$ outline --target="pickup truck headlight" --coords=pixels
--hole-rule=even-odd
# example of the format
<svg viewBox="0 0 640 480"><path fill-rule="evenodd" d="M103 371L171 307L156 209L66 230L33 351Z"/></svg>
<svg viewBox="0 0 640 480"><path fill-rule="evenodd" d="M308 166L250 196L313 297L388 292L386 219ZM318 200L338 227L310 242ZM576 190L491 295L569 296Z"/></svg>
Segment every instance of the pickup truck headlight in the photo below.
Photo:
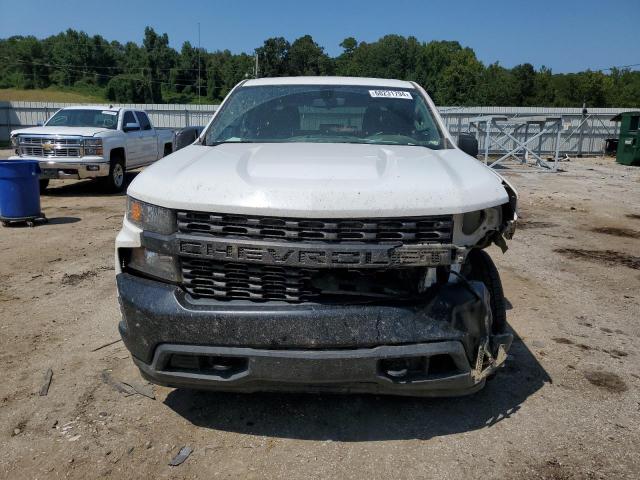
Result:
<svg viewBox="0 0 640 480"><path fill-rule="evenodd" d="M128 196L126 218L132 223L143 230L160 234L167 235L176 232L176 213L169 209L149 204Z"/></svg>
<svg viewBox="0 0 640 480"><path fill-rule="evenodd" d="M11 142L11 146L15 148L16 147L18 146L18 137L16 136L11 136L10 140Z"/></svg>
<svg viewBox="0 0 640 480"><path fill-rule="evenodd" d="M479 211L468 212L463 215L462 232L466 235L470 235L480 228L486 217L485 210L477 210Z"/></svg>
<svg viewBox="0 0 640 480"><path fill-rule="evenodd" d="M84 154L86 156L103 156L103 143L102 139L96 138L87 138L83 140Z"/></svg>
<svg viewBox="0 0 640 480"><path fill-rule="evenodd" d="M167 281L176 283L180 281L180 271L177 260L175 257L155 252L142 247L138 248L129 249L125 258L125 268L129 269L142 274L148 276Z"/></svg>

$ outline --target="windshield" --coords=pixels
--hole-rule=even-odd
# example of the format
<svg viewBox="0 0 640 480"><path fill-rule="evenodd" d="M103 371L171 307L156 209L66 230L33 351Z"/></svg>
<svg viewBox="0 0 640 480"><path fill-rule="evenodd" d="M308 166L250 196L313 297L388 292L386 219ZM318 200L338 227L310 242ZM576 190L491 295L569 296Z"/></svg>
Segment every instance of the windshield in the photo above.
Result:
<svg viewBox="0 0 640 480"><path fill-rule="evenodd" d="M205 137L205 145L240 142L318 142L376 144L391 145L411 145L439 149L445 145L444 139L425 100L416 89L405 89L359 86L272 85L264 86L242 87L236 90L223 106Z"/></svg>
<svg viewBox="0 0 640 480"><path fill-rule="evenodd" d="M77 109L64 109L56 113L46 124L46 126L92 127L111 129L116 129L118 120L118 112L109 110Z"/></svg>

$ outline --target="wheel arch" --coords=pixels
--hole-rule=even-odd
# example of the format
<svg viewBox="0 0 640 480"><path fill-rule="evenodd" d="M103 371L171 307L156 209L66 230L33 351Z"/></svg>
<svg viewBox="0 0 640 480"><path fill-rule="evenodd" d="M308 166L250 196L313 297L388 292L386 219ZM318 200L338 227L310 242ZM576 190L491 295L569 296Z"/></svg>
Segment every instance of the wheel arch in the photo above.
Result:
<svg viewBox="0 0 640 480"><path fill-rule="evenodd" d="M111 150L109 156L109 161L111 162L115 159L122 159L125 163L125 168L126 166L126 155L125 148L123 147L116 147L112 149Z"/></svg>

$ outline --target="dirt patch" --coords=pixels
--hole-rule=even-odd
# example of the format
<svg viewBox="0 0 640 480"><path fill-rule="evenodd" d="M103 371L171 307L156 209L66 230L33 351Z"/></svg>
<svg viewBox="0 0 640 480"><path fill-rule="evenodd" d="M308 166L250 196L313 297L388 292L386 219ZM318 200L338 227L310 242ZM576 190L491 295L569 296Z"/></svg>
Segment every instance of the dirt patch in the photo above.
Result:
<svg viewBox="0 0 640 480"><path fill-rule="evenodd" d="M19 297L14 296L2 291L0 291L0 302L9 302L15 300L19 300Z"/></svg>
<svg viewBox="0 0 640 480"><path fill-rule="evenodd" d="M618 349L606 350L605 348L604 352L615 358L622 358L628 356L628 352L623 351Z"/></svg>
<svg viewBox="0 0 640 480"><path fill-rule="evenodd" d="M61 284L69 286L74 286L89 278L96 277L97 273L93 270L89 270L78 274L64 274L61 281Z"/></svg>
<svg viewBox="0 0 640 480"><path fill-rule="evenodd" d="M553 339L556 343L570 345L574 344L575 343L571 340L567 338L563 337L554 337Z"/></svg>
<svg viewBox="0 0 640 480"><path fill-rule="evenodd" d="M517 228L526 230L527 229L540 229L556 227L559 225L550 222L534 221L519 220L517 224Z"/></svg>
<svg viewBox="0 0 640 480"><path fill-rule="evenodd" d="M588 371L584 373L585 378L592 384L613 393L620 393L625 392L628 388L625 382L617 375L613 373L601 371Z"/></svg>
<svg viewBox="0 0 640 480"><path fill-rule="evenodd" d="M596 480L607 478L594 472L588 471L584 471L583 467L579 467L563 463L556 459L551 459L541 464L531 467L525 472L513 477L514 478L537 480Z"/></svg>
<svg viewBox="0 0 640 480"><path fill-rule="evenodd" d="M567 257L574 259L579 259L612 266L625 266L629 268L640 270L640 257L636 257L628 254L611 250L590 250L570 248L560 248L553 251Z"/></svg>
<svg viewBox="0 0 640 480"><path fill-rule="evenodd" d="M627 238L640 239L640 232L630 229L625 228L609 227L598 227L591 229L592 232L599 233L621 237Z"/></svg>

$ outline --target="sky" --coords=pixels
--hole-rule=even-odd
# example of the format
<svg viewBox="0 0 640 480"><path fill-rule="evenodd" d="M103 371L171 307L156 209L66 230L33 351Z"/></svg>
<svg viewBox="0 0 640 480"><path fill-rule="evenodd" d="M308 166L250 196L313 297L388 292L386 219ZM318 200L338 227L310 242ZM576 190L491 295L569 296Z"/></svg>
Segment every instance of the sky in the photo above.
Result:
<svg viewBox="0 0 640 480"><path fill-rule="evenodd" d="M252 53L267 37L282 36L291 41L308 33L333 57L341 52L339 45L344 38L351 36L360 41L372 42L386 34L414 35L419 41L454 40L474 49L478 58L486 64L497 62L506 67L528 62L539 68L544 65L559 73L640 64L640 0L509 0L422 0L367 0L316 0L312 1L268 0L180 0L110 0L106 1L82 0L0 0L0 39L15 35L32 35L42 38L70 28L104 36L108 40L141 42L145 25L151 26L159 33L167 33L172 47L179 49L185 40L198 45L198 21L201 26L201 46L208 50L228 49L235 53Z"/></svg>

